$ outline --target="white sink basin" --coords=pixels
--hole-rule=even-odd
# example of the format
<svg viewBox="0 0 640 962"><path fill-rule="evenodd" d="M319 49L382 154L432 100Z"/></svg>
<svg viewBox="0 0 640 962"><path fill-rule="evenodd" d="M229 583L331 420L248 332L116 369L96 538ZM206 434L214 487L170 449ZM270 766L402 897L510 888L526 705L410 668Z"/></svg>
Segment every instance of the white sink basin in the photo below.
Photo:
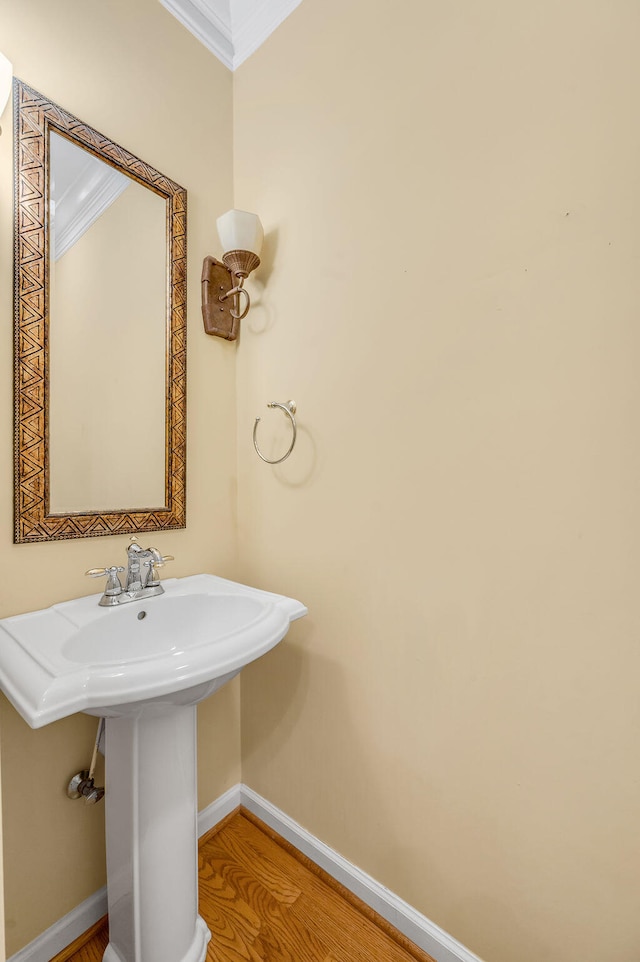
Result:
<svg viewBox="0 0 640 962"><path fill-rule="evenodd" d="M190 594L179 596L161 596L150 604L142 602L113 611L111 617L100 618L75 632L62 646L61 653L67 660L92 666L131 664L137 661L172 656L180 659L187 650L207 645L220 646L227 639L245 631L266 613L268 603L248 596L227 594Z"/></svg>
<svg viewBox="0 0 640 962"><path fill-rule="evenodd" d="M0 620L0 686L31 727L37 728L78 711L109 717L139 710L140 703L189 704L201 700L231 678L246 664L268 651L285 636L291 621L305 615L307 608L295 600L203 574L164 581L165 594L114 608L98 607L99 594L55 605L50 608Z"/></svg>

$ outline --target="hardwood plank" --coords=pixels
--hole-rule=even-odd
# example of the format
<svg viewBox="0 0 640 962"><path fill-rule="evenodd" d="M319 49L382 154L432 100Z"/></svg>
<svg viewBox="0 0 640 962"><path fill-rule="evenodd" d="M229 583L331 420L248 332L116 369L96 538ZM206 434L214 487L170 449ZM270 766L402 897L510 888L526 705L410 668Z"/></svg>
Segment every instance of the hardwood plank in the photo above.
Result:
<svg viewBox="0 0 640 962"><path fill-rule="evenodd" d="M331 952L342 962L370 962L375 959L383 959L387 962L407 962L407 953L374 927L364 926L362 918L354 918L347 912L328 911L325 904L319 903L315 895L304 895L292 911L297 915L304 924L309 934L323 941Z"/></svg>
<svg viewBox="0 0 640 962"><path fill-rule="evenodd" d="M234 810L224 817L203 835L199 839L198 845L199 849L218 833L240 813L240 806L237 806Z"/></svg>
<svg viewBox="0 0 640 962"><path fill-rule="evenodd" d="M261 921L259 944L266 958L275 962L324 962L328 951L327 946L314 937L288 910L294 895L296 901L300 894L299 889L288 888L284 893L280 885L275 893L273 889L275 873L272 864L265 873L265 861L255 852L237 845L230 846L237 861L233 861L225 842L230 841L219 835L201 848L201 859L213 874L224 879L228 886L234 890L241 904L248 903L255 909ZM212 895L219 900L217 893L205 893L201 883L200 896L201 912L205 918L208 910L205 900ZM226 904L223 910L232 924L233 907ZM265 880L270 888L264 887Z"/></svg>
<svg viewBox="0 0 640 962"><path fill-rule="evenodd" d="M288 861L279 863L282 870L287 872L295 883L303 885L306 893L323 906L323 911L329 918L334 919L349 930L354 925L362 937L375 937L376 932L385 934L393 945L386 948L385 962L405 962L409 959L419 962L434 962L433 958L414 944L381 916L312 861L271 829L256 816L241 807L240 812L241 817L234 824L234 831L243 838L252 843L260 855L277 861L285 855L289 857Z"/></svg>
<svg viewBox="0 0 640 962"><path fill-rule="evenodd" d="M275 859L255 847L255 841L259 841L259 832L250 837L240 834L237 830L244 821L242 812L238 818L215 837L214 841L224 852L229 861L243 866L255 876L277 901L286 904L293 904L301 894L301 889L278 864L278 849L274 849Z"/></svg>
<svg viewBox="0 0 640 962"><path fill-rule="evenodd" d="M254 908L238 897L237 893L223 882L222 886L200 885L200 913L205 918L210 929L226 944L252 946L261 932L262 922Z"/></svg>
<svg viewBox="0 0 640 962"><path fill-rule="evenodd" d="M263 917L270 915L277 903L256 879L248 875L242 866L232 865L226 855L219 856L215 838L210 840L200 848L199 867L199 911L213 932L208 954L211 958L228 960L238 958L262 960L266 957L262 944Z"/></svg>

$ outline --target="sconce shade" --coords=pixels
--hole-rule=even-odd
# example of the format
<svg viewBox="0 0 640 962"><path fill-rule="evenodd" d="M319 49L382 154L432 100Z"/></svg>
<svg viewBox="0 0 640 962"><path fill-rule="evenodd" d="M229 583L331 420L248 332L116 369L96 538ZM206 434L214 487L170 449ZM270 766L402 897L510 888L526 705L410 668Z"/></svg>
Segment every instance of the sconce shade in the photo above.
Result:
<svg viewBox="0 0 640 962"><path fill-rule="evenodd" d="M8 101L11 90L11 86L13 71L12 65L8 59L0 52L0 116L2 115Z"/></svg>
<svg viewBox="0 0 640 962"><path fill-rule="evenodd" d="M259 257L262 247L264 236L263 228L259 218L256 214L244 211L232 209L217 219L217 229L224 252L240 250L245 251L251 251Z"/></svg>

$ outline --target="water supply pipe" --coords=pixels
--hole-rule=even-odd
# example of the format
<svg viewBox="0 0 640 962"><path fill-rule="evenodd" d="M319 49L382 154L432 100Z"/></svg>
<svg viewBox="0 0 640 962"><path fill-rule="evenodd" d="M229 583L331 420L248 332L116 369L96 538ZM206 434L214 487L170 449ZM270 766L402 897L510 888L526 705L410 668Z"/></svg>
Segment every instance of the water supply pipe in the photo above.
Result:
<svg viewBox="0 0 640 962"><path fill-rule="evenodd" d="M68 783L67 790L67 794L70 799L76 799L84 796L85 804L94 804L100 801L104 797L105 791L104 787L98 787L94 785L94 776L98 751L104 728L104 719L100 718L92 755L89 771L84 770L75 774Z"/></svg>

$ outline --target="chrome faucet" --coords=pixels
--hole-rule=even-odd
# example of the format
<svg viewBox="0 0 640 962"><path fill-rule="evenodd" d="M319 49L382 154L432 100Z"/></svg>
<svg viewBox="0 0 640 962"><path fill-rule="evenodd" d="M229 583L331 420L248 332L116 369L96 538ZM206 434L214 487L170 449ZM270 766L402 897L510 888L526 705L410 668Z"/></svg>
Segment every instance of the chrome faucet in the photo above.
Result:
<svg viewBox="0 0 640 962"><path fill-rule="evenodd" d="M85 574L91 577L108 577L104 593L99 603L100 606L113 606L161 594L165 591L160 583L158 569L175 558L170 555L162 556L156 548L150 547L145 549L141 547L136 536L132 536L127 549L127 558L126 579L124 588L119 575L126 570L123 566L112 566L108 568L99 568L89 569Z"/></svg>

